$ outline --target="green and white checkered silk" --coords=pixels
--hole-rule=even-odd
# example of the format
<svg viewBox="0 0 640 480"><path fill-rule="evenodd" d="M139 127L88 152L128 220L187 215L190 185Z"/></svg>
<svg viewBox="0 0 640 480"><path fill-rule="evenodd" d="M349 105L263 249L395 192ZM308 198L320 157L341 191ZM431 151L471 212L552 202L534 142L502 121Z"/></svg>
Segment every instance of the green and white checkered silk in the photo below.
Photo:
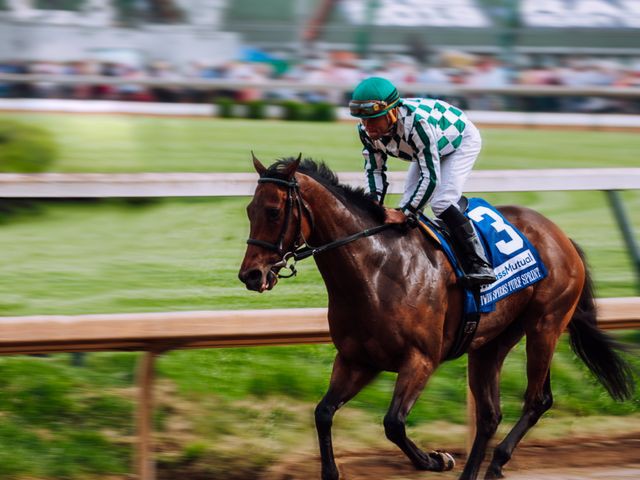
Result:
<svg viewBox="0 0 640 480"><path fill-rule="evenodd" d="M425 118L427 123L432 127L433 136L429 135L430 138L436 142L440 156L448 155L458 148L462 140L462 134L466 126L468 120L462 111L455 107L441 100L415 98L417 99L403 99L403 104L416 116Z"/></svg>
<svg viewBox="0 0 640 480"><path fill-rule="evenodd" d="M400 206L404 209L420 210L426 205L432 195L440 176L440 158L457 150L461 144L464 131L469 121L463 111L441 100L424 98L403 98L398 109L398 121L392 135L374 142L367 136L363 126L359 125L360 138L363 144L363 154L365 161L366 182L365 189L370 192L375 192L379 200L383 200L387 190L386 161L388 155L408 161L417 162L420 169L420 180L409 195L404 195L410 200L405 204Z"/></svg>

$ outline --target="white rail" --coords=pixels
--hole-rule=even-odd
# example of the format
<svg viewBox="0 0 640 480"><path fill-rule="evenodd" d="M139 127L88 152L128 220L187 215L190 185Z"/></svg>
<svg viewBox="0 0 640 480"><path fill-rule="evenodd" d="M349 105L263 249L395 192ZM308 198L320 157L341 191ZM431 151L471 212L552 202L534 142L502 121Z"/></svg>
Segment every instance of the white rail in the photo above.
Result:
<svg viewBox="0 0 640 480"><path fill-rule="evenodd" d="M21 112L51 112L98 114L150 115L157 116L215 117L218 113L218 106L213 104L139 102L100 100L45 99L0 99L0 111ZM585 129L640 129L640 115L628 114L553 113L491 111L467 110L467 115L479 126L497 126L550 128L551 127ZM281 118L283 109L276 105L270 105L265 112L268 118ZM337 107L336 113L339 120L356 122L345 107Z"/></svg>
<svg viewBox="0 0 640 480"><path fill-rule="evenodd" d="M150 173L128 174L77 174L47 173L43 174L0 174L0 198L91 198L124 197L182 197L205 196L243 196L252 195L256 186L257 174L253 173ZM473 171L464 190L470 192L601 190L617 190L640 189L640 168L601 168L595 169L497 170ZM387 175L390 182L389 193L403 193L405 172L392 172ZM338 174L342 182L356 186L363 185L363 174L358 171Z"/></svg>

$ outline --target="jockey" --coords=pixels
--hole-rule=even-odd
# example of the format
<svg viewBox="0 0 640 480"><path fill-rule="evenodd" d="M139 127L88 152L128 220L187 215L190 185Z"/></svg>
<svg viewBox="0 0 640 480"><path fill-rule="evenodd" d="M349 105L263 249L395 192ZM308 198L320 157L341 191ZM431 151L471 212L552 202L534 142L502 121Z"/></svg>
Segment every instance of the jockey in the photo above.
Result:
<svg viewBox="0 0 640 480"><path fill-rule="evenodd" d="M441 100L421 98L401 98L395 86L388 80L378 77L371 77L362 81L354 91L349 106L351 115L361 119L358 130L363 149L365 164L365 190L383 204L388 184L386 178L386 163L388 155L410 162L402 199L398 209L386 208L386 223L404 224L409 216L421 211L429 204L435 215L448 226L453 236L456 249L461 255L465 271L465 280L472 285L492 284L496 279L493 270L486 258L483 247L470 220L459 209L458 204L464 184L471 171L481 149L481 138L478 130L461 110Z"/></svg>

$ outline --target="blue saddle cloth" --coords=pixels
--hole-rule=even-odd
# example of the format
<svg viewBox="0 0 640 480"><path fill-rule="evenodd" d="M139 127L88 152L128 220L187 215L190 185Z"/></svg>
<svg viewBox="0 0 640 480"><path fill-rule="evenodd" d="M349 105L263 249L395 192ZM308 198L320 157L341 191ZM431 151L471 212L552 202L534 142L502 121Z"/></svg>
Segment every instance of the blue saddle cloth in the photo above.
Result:
<svg viewBox="0 0 640 480"><path fill-rule="evenodd" d="M469 198L465 214L473 223L484 247L487 258L492 264L497 279L494 283L480 287L479 296L477 291L465 289L464 309L466 314L494 312L496 303L507 296L539 281L546 277L547 271L537 251L524 235L513 226L503 215L482 198ZM420 214L420 222L422 229L435 236L449 259L458 277L461 278L464 274L448 238L439 226L425 216Z"/></svg>

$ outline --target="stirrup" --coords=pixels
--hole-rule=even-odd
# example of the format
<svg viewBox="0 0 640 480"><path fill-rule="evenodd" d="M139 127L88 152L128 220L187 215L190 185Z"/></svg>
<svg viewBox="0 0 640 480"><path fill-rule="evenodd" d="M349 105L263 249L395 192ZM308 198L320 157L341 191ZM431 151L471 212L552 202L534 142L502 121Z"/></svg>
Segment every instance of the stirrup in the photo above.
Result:
<svg viewBox="0 0 640 480"><path fill-rule="evenodd" d="M481 271L474 271L464 272L464 281L468 284L472 286L479 286L494 283L497 279L491 270L482 267Z"/></svg>
<svg viewBox="0 0 640 480"><path fill-rule="evenodd" d="M479 286L491 284L496 281L496 277L492 275L480 274L476 274L470 273L472 274L466 274L463 278L464 282L470 286Z"/></svg>
<svg viewBox="0 0 640 480"><path fill-rule="evenodd" d="M476 261L470 261L467 265L467 267L464 271L464 276L463 278L465 283L471 286L479 286L494 283L497 279L491 267L481 258L477 258Z"/></svg>

